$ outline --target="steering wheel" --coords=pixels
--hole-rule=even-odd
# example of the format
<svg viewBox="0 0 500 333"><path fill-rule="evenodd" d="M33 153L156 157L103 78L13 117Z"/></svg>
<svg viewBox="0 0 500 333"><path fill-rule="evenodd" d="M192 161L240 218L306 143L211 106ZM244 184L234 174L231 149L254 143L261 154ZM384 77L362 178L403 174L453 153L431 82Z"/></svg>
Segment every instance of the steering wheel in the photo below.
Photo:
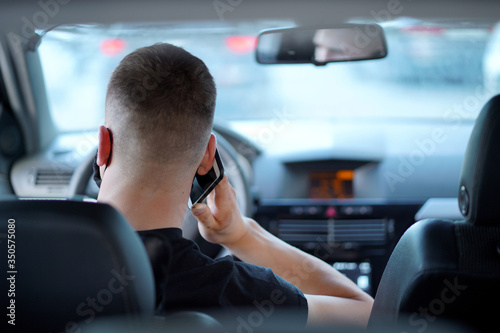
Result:
<svg viewBox="0 0 500 333"><path fill-rule="evenodd" d="M224 166L225 172L228 175L229 181L234 188L237 194L240 211L245 215L249 215L253 212L252 203L252 199L250 193L251 169L250 165L246 159L234 149L232 145L225 139L221 135L217 135L217 146ZM95 155L97 151L97 146L84 159L78 168L75 169L69 185L68 196L70 198L81 197L96 198L99 190L93 179L93 163ZM184 237L191 239L197 242L203 252L212 257L217 256L221 250L220 246L208 243L199 234L197 221L187 208L182 227Z"/></svg>

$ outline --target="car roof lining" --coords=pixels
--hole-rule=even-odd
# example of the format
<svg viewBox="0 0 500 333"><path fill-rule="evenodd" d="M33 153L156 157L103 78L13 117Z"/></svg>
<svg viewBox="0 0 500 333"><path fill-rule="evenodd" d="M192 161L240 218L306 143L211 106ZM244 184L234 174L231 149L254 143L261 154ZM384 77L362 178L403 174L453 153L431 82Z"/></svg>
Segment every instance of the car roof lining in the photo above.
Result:
<svg viewBox="0 0 500 333"><path fill-rule="evenodd" d="M341 23L355 17L367 17L376 22L386 19L393 19L399 17L436 18L481 18L498 19L497 13L500 12L500 3L483 0L473 2L465 0L454 1L450 0L441 1L423 0L411 2L395 0L365 0L361 1L341 0L334 1L322 0L301 1L297 0L255 0L251 1L235 0L220 0L210 1L196 0L190 1L172 0L168 1L152 0L141 1L133 0L110 1L104 2L96 0L74 0L70 1L57 1L58 6L46 15L47 27L60 24L89 23L138 22L147 22L193 20L233 20L278 19L292 19L303 25ZM9 9L2 11L0 29L21 33L26 21L36 22L45 16L43 10L38 2L21 0L9 4Z"/></svg>

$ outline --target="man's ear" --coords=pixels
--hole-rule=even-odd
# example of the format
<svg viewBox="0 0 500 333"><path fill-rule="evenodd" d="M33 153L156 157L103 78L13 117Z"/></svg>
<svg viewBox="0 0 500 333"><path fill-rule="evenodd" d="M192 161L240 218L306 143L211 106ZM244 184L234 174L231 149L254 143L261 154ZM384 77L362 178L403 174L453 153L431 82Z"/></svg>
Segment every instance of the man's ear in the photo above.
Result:
<svg viewBox="0 0 500 333"><path fill-rule="evenodd" d="M214 134L211 134L204 156L197 171L198 175L204 175L208 173L212 167L213 166L216 147L216 139Z"/></svg>
<svg viewBox="0 0 500 333"><path fill-rule="evenodd" d="M104 126L101 125L99 128L98 137L99 141L98 146L97 165L101 167L106 165L109 159L111 152L111 133L109 129Z"/></svg>

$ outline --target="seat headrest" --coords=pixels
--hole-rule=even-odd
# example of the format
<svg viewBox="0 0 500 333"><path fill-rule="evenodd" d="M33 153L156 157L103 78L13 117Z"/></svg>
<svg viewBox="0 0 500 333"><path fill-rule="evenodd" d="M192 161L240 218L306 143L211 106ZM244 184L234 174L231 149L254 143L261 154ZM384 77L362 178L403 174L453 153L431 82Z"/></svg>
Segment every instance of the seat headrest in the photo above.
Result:
<svg viewBox="0 0 500 333"><path fill-rule="evenodd" d="M64 331L70 325L76 326L92 322L95 317L114 315L145 316L154 314L155 296L153 274L146 251L139 237L122 215L109 205L96 203L68 201L44 200L19 200L15 201L0 201L0 233L13 236L11 241L15 241L15 261L9 262L13 266L5 267L7 260L2 260L0 266L3 272L12 271L12 282L2 279L0 285L4 291L2 304L9 304L14 298L15 308L16 328L21 327L25 332L34 328L38 331ZM16 293L7 294L11 283ZM2 245L3 252L7 254L7 247Z"/></svg>
<svg viewBox="0 0 500 333"><path fill-rule="evenodd" d="M494 97L484 106L477 119L469 141L465 155L460 178L459 191L459 203L460 209L467 222L477 225L493 225L500 224L500 94Z"/></svg>

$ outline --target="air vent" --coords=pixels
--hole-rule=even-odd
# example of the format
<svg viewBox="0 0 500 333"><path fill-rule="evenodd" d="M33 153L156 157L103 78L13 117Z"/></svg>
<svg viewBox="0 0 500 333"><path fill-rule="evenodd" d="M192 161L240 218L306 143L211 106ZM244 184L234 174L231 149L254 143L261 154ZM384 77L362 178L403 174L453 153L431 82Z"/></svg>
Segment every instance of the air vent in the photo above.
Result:
<svg viewBox="0 0 500 333"><path fill-rule="evenodd" d="M383 219L364 219L342 220L296 220L288 219L278 221L278 237L285 241L292 243L317 242L342 243L350 242L355 243L362 243L368 245L381 245L386 243L386 221Z"/></svg>
<svg viewBox="0 0 500 333"><path fill-rule="evenodd" d="M74 172L70 170L54 169L52 170L48 169L43 170L37 170L35 182L35 185L40 186L64 186L69 185L73 173Z"/></svg>
<svg viewBox="0 0 500 333"><path fill-rule="evenodd" d="M278 223L278 237L287 242L328 242L328 220L280 220Z"/></svg>

